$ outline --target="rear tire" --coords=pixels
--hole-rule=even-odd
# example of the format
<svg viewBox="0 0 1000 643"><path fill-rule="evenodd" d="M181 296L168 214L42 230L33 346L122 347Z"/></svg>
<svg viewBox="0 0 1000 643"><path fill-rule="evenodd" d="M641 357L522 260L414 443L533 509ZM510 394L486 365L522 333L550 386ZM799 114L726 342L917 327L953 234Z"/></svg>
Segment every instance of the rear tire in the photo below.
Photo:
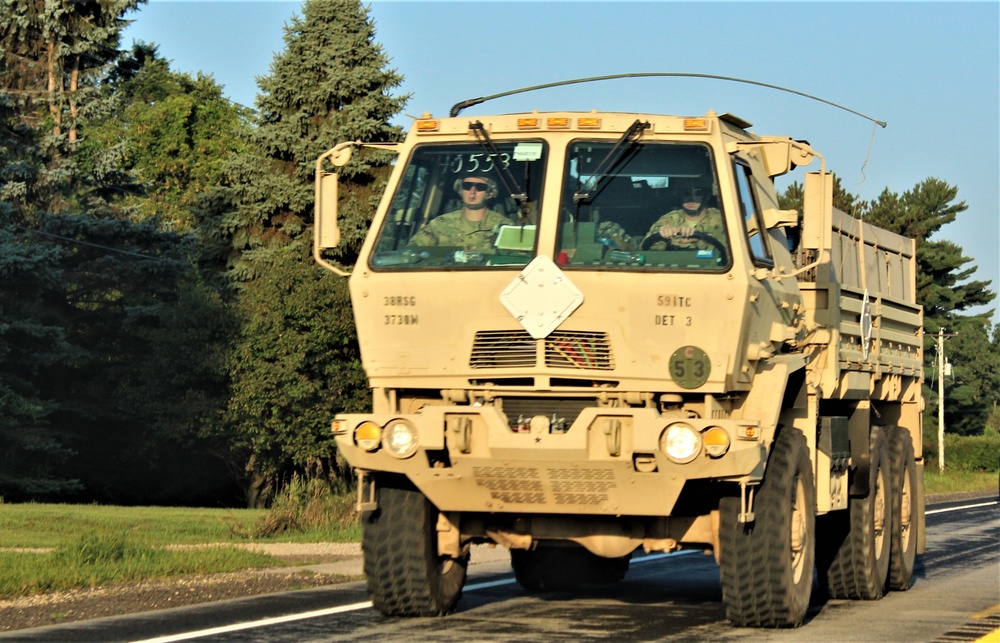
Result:
<svg viewBox="0 0 1000 643"><path fill-rule="evenodd" d="M368 590L375 608L386 616L439 616L453 611L460 597L466 576L468 555L457 558L440 557L437 552L437 525L438 511L422 493L405 483L394 481L376 488L377 510L364 514L362 546Z"/></svg>
<svg viewBox="0 0 1000 643"><path fill-rule="evenodd" d="M581 546L573 545L541 545L532 550L511 549L511 565L518 583L528 592L565 591L590 583L601 584L611 584L619 582L623 579L629 567L631 555L614 558L607 558L595 555Z"/></svg>
<svg viewBox="0 0 1000 643"><path fill-rule="evenodd" d="M893 426L888 429L891 470L891 511L892 521L890 563L888 585L890 590L907 590L911 586L915 564L919 525L918 506L916 486L916 466L912 439L908 431L899 427Z"/></svg>
<svg viewBox="0 0 1000 643"><path fill-rule="evenodd" d="M740 498L723 498L720 503L720 568L723 598L728 619L737 626L778 627L796 627L803 623L810 602L815 562L815 490L807 443L803 434L793 428L784 428L776 438L754 506L755 520L750 524L739 524Z"/></svg>
<svg viewBox="0 0 1000 643"><path fill-rule="evenodd" d="M841 542L831 542L829 549L831 559L826 572L828 592L831 598L848 599L876 600L882 597L887 583L890 557L892 527L891 504L891 478L888 454L885 437L881 428L873 428L870 439L869 495L865 498L850 498L848 511L849 521Z"/></svg>

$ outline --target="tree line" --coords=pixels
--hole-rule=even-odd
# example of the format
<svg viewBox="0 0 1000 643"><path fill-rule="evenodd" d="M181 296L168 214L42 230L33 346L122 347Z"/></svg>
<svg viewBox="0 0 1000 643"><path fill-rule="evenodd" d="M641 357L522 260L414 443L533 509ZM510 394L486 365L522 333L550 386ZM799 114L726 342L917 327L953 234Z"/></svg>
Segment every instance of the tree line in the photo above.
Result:
<svg viewBox="0 0 1000 643"><path fill-rule="evenodd" d="M124 50L120 43L125 14L139 5L137 0L11 0L0 6L0 400L0 495L8 500L53 499L129 503L263 503L295 473L338 479L341 475L328 427L335 411L364 408L367 396L345 284L310 261L313 159L342 139L396 140L401 133L389 123L407 100L391 94L402 80L377 42L367 10L356 0L309 0L284 29L285 51L276 57L254 110L232 104L211 77L174 72L152 44L138 43ZM351 264L385 180L389 159L371 153L353 159L345 185L345 242L339 260Z"/></svg>
<svg viewBox="0 0 1000 643"><path fill-rule="evenodd" d="M341 140L394 141L403 134L389 122L403 110L409 96L394 94L403 80L376 39L369 10L356 0L308 0L285 27L284 47L260 82L254 109L232 104L212 77L175 72L152 44L121 45L125 17L141 0L5 0L0 9L0 499L120 503L264 505L294 474L336 482L348 479L328 429L335 412L364 410L369 403L345 282L313 264L310 258L314 159ZM918 240L919 285L929 335L941 327L960 334L948 346L955 371L947 393L950 430L981 434L1000 391L1000 347L989 317L962 313L994 299L988 282L972 280L974 269L955 244L930 238L967 209L954 187L930 178L902 196L886 191L870 204L838 190L839 206ZM335 259L352 265L386 181L390 159L379 151L356 153L341 175L342 244ZM794 184L785 198L797 199Z"/></svg>

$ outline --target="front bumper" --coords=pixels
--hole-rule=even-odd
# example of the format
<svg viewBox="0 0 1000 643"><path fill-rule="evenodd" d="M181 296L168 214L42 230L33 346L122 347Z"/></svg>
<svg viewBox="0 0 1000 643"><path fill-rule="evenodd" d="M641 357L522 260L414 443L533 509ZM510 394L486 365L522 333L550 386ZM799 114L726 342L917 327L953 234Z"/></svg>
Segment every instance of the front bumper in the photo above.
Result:
<svg viewBox="0 0 1000 643"><path fill-rule="evenodd" d="M546 420L534 418L527 430L515 433L501 409L493 406L454 406L432 405L414 414L339 414L335 423L338 448L352 467L368 472L386 472L406 475L441 511L456 512L670 516L686 483L705 480L754 483L761 479L767 454L756 423L726 419L704 419L664 416L649 408L585 408L565 431L555 431ZM684 423L702 435L712 427L723 429L730 437L729 447L720 455L711 455L704 447L691 461L681 464L668 457L661 448L661 435L673 423ZM355 438L355 429L366 422L383 428L400 419L416 430L417 449L408 457L396 457L382 444L363 449Z"/></svg>

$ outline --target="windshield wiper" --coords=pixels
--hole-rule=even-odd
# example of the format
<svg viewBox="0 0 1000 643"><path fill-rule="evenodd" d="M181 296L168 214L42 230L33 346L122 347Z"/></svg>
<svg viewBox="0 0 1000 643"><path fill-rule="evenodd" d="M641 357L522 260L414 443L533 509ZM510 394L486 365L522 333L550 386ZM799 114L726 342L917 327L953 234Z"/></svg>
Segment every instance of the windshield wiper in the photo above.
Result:
<svg viewBox="0 0 1000 643"><path fill-rule="evenodd" d="M521 206L528 202L528 196L510 170L502 161L501 154L487 133L484 126L479 120L469 124L477 139L493 160L495 167L499 169L500 179L510 196Z"/></svg>
<svg viewBox="0 0 1000 643"><path fill-rule="evenodd" d="M574 203L578 206L589 203L592 197L596 195L601 184L608 176L608 172L617 165L624 155L636 141L641 133L652 125L648 122L642 122L637 119L624 133L598 165L587 184L573 194Z"/></svg>

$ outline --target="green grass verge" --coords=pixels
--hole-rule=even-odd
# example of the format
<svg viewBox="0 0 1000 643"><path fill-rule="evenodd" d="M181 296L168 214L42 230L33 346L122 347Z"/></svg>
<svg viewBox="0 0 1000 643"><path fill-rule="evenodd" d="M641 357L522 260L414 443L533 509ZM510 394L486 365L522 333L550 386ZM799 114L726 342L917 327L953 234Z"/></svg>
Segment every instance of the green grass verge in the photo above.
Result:
<svg viewBox="0 0 1000 643"><path fill-rule="evenodd" d="M944 494L980 492L984 494L998 494L998 474L994 472L983 472L953 471L946 469L944 474L939 473L936 467L936 463L929 463L924 473L925 494Z"/></svg>
<svg viewBox="0 0 1000 643"><path fill-rule="evenodd" d="M281 561L267 555L227 546L178 550L164 549L127 535L123 532L88 532L48 553L0 552L0 599L68 589L93 587L189 574L209 574L280 565Z"/></svg>
<svg viewBox="0 0 1000 643"><path fill-rule="evenodd" d="M127 507L92 505L46 504L0 504L0 548L53 548L67 545L84 533L122 533L155 547L172 544L196 544L257 541L308 542L357 542L360 538L360 530L356 521L316 524L301 520L290 526L275 519L275 512L266 510L151 507ZM282 523L280 529L273 529L274 522Z"/></svg>
<svg viewBox="0 0 1000 643"><path fill-rule="evenodd" d="M245 542L356 542L361 539L357 520L308 520L303 509L287 507L287 502L269 510L142 507L24 503L0 505L0 598L68 589L92 587L182 575L219 573L283 564L276 558L228 545ZM352 504L341 496L326 501L337 505ZM312 503L311 507L316 514L330 508ZM218 544L207 548L185 548L183 545ZM2 549L30 549L42 552L6 551Z"/></svg>
<svg viewBox="0 0 1000 643"><path fill-rule="evenodd" d="M235 535L249 531L266 516L267 510L142 507L24 503L26 504L0 504L0 548L21 547L60 547L74 541L84 532L122 533L151 545L212 543L233 541Z"/></svg>

